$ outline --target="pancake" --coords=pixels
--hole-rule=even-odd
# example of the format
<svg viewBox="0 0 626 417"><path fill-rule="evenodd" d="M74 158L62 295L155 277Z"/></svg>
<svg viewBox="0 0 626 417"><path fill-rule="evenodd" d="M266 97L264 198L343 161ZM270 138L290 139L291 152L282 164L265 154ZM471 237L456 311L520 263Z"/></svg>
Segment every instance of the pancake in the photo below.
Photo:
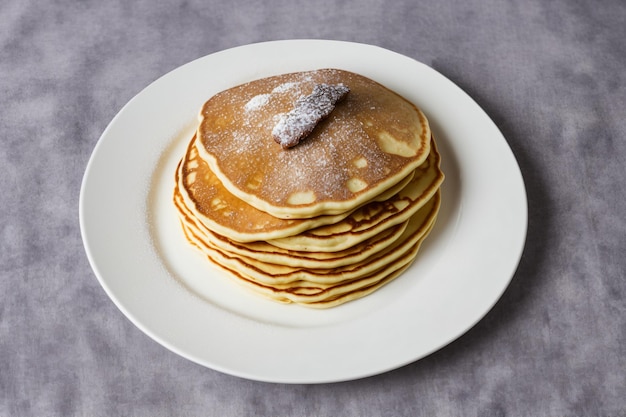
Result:
<svg viewBox="0 0 626 417"><path fill-rule="evenodd" d="M331 68L313 71L285 74L253 81L227 90L210 98L201 109L198 133L200 155L228 191L250 205L275 217L286 219L307 218L344 213L353 210L398 183L417 168L429 155L431 134L427 119L417 107L400 96L372 80L354 73ZM285 150L272 138L272 130L281 117L292 109L299 98L308 94L320 83L347 85L350 91L325 120L319 123L307 138L295 147Z"/></svg>
<svg viewBox="0 0 626 417"><path fill-rule="evenodd" d="M317 285L334 285L362 278L391 265L395 265L419 240L423 238L433 224L440 206L440 197L437 193L426 205L419 216L414 216L407 224L402 234L389 246L373 254L362 261L340 267L316 268L305 268L265 262L256 258L215 248L205 244L191 229L187 229L188 237L205 253L210 256L213 261L230 270L236 270L240 274L248 279L262 284L284 289L302 285L297 283L304 283L308 286Z"/></svg>
<svg viewBox="0 0 626 417"><path fill-rule="evenodd" d="M356 279L340 281L334 284L319 284L301 281L286 285L262 283L244 275L238 267L232 269L213 257L209 257L213 264L231 276L240 284L257 293L275 301L298 304L306 307L321 308L333 307L359 298L367 295L401 275L414 261L421 244L432 228L427 230L422 237L399 256L395 261L388 264L378 270L373 271Z"/></svg>
<svg viewBox="0 0 626 417"><path fill-rule="evenodd" d="M271 76L232 88L212 97L202 106L198 127L176 169L173 201L185 238L214 266L241 285L270 300L316 308L330 308L367 295L401 275L416 259L420 246L434 226L441 203L440 187L444 179L440 166L441 159L426 118L416 106L374 81L354 73L331 69Z"/></svg>
<svg viewBox="0 0 626 417"><path fill-rule="evenodd" d="M175 176L176 182L175 193L179 195L193 216L205 227L238 242L246 242L274 240L296 235L304 231L330 224L336 224L349 216L351 212L305 219L287 219L277 218L253 207L230 193L213 173L206 162L199 155L197 141L194 137L190 143L185 156L179 165ZM413 179L414 172L412 172L400 182L376 197L373 201L384 201L394 196Z"/></svg>
<svg viewBox="0 0 626 417"><path fill-rule="evenodd" d="M408 222L394 226L367 240L346 250L335 252L300 252L279 248L263 241L251 242L236 242L203 227L198 227L197 223L192 217L180 199L176 199L175 203L180 215L183 226L187 231L187 235L191 234L196 245L202 250L207 247L243 256L257 259L264 262L307 268L334 268L355 263L363 260L394 242L404 231Z"/></svg>

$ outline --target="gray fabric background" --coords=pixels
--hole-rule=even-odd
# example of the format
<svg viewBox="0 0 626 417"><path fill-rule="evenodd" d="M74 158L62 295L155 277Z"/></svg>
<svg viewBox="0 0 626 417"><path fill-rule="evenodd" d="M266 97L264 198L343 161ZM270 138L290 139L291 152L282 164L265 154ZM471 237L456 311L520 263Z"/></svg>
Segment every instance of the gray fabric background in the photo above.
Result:
<svg viewBox="0 0 626 417"><path fill-rule="evenodd" d="M0 9L0 416L86 415L177 416L404 416L626 416L626 115L626 3L622 1L496 1L277 1L63 1L3 0ZM318 385L288 385L253 382L206 369L173 354L144 335L113 305L97 282L83 250L78 221L79 190L86 163L102 131L123 105L150 82L188 61L222 49L253 42L290 38L322 38L372 43L412 57L437 69L467 91L497 123L517 157L525 179L529 202L529 232L522 261L508 290L486 318L455 342L424 359L386 374L350 382Z"/></svg>

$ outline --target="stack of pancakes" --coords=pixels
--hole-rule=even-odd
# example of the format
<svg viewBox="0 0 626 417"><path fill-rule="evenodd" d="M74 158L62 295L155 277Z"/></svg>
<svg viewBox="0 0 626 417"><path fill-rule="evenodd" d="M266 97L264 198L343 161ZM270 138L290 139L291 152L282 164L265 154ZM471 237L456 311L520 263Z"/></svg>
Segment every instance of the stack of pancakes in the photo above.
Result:
<svg viewBox="0 0 626 417"><path fill-rule="evenodd" d="M186 238L207 256L210 261L240 283L274 300L319 308L335 306L368 294L397 277L414 261L421 243L433 227L440 205L439 188L443 180L438 153L426 117L412 103L370 79L343 70L323 69L264 78L226 90L210 98L201 109L199 126L178 166L175 177L174 200ZM301 97L309 95L319 84L348 86L349 92L327 117L319 122L310 134L294 147L285 150L272 137L272 130L284 115L290 112Z"/></svg>

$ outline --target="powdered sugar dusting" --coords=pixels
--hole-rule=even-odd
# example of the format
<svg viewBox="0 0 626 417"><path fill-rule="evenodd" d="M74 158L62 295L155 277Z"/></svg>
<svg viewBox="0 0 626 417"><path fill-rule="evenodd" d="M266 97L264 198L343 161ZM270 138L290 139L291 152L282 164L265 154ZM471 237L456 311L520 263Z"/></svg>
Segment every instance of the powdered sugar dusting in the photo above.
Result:
<svg viewBox="0 0 626 417"><path fill-rule="evenodd" d="M244 110L247 111L251 111L258 110L264 106L268 102L270 98L270 94L260 94L255 96L247 102L244 106Z"/></svg>
<svg viewBox="0 0 626 417"><path fill-rule="evenodd" d="M299 83L295 82L289 82L281 84L272 90L272 93L283 93L288 91L297 86L298 86Z"/></svg>

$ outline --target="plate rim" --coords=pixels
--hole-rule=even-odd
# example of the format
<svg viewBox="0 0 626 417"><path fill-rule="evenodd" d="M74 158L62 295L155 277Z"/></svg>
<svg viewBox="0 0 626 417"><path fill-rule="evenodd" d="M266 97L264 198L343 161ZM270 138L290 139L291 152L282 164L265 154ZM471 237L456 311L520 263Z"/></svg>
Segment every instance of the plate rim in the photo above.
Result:
<svg viewBox="0 0 626 417"><path fill-rule="evenodd" d="M81 185L79 203L79 219L82 241L90 265L100 284L113 302L132 323L158 343L181 356L201 365L229 374L248 379L270 382L295 383L319 383L336 382L357 379L382 373L416 361L444 347L464 334L483 318L494 306L507 288L517 269L523 253L527 234L528 222L527 196L521 171L512 150L496 125L486 112L460 87L431 67L414 59L378 46L344 41L312 39L296 39L261 42L238 46L220 51L198 58L180 66L158 78L143 89L126 103L109 123L98 140L88 161ZM464 330L451 336L444 342L427 351L423 351L413 357L408 357L360 372L345 372L340 375L331 373L325 378L317 376L313 378L295 375L278 377L260 374L251 370L236 369L216 363L209 363L202 358L198 358L164 338L130 310L128 305L121 301L115 291L109 284L92 245L88 224L90 214L87 214L87 194L94 163L102 149L112 128L128 107L150 88L183 68L188 68L209 57L218 57L225 54L235 54L254 48L270 48L274 46L284 47L323 47L342 48L357 47L379 52L384 55L395 55L432 71L467 97L483 114L486 119L499 134L501 141L510 154L514 163L510 168L518 174L521 188L517 190L525 204L519 208L522 221L517 227L523 229L522 236L518 236L516 251L509 266L510 272L507 278L501 282L502 286L485 310L465 326Z"/></svg>

